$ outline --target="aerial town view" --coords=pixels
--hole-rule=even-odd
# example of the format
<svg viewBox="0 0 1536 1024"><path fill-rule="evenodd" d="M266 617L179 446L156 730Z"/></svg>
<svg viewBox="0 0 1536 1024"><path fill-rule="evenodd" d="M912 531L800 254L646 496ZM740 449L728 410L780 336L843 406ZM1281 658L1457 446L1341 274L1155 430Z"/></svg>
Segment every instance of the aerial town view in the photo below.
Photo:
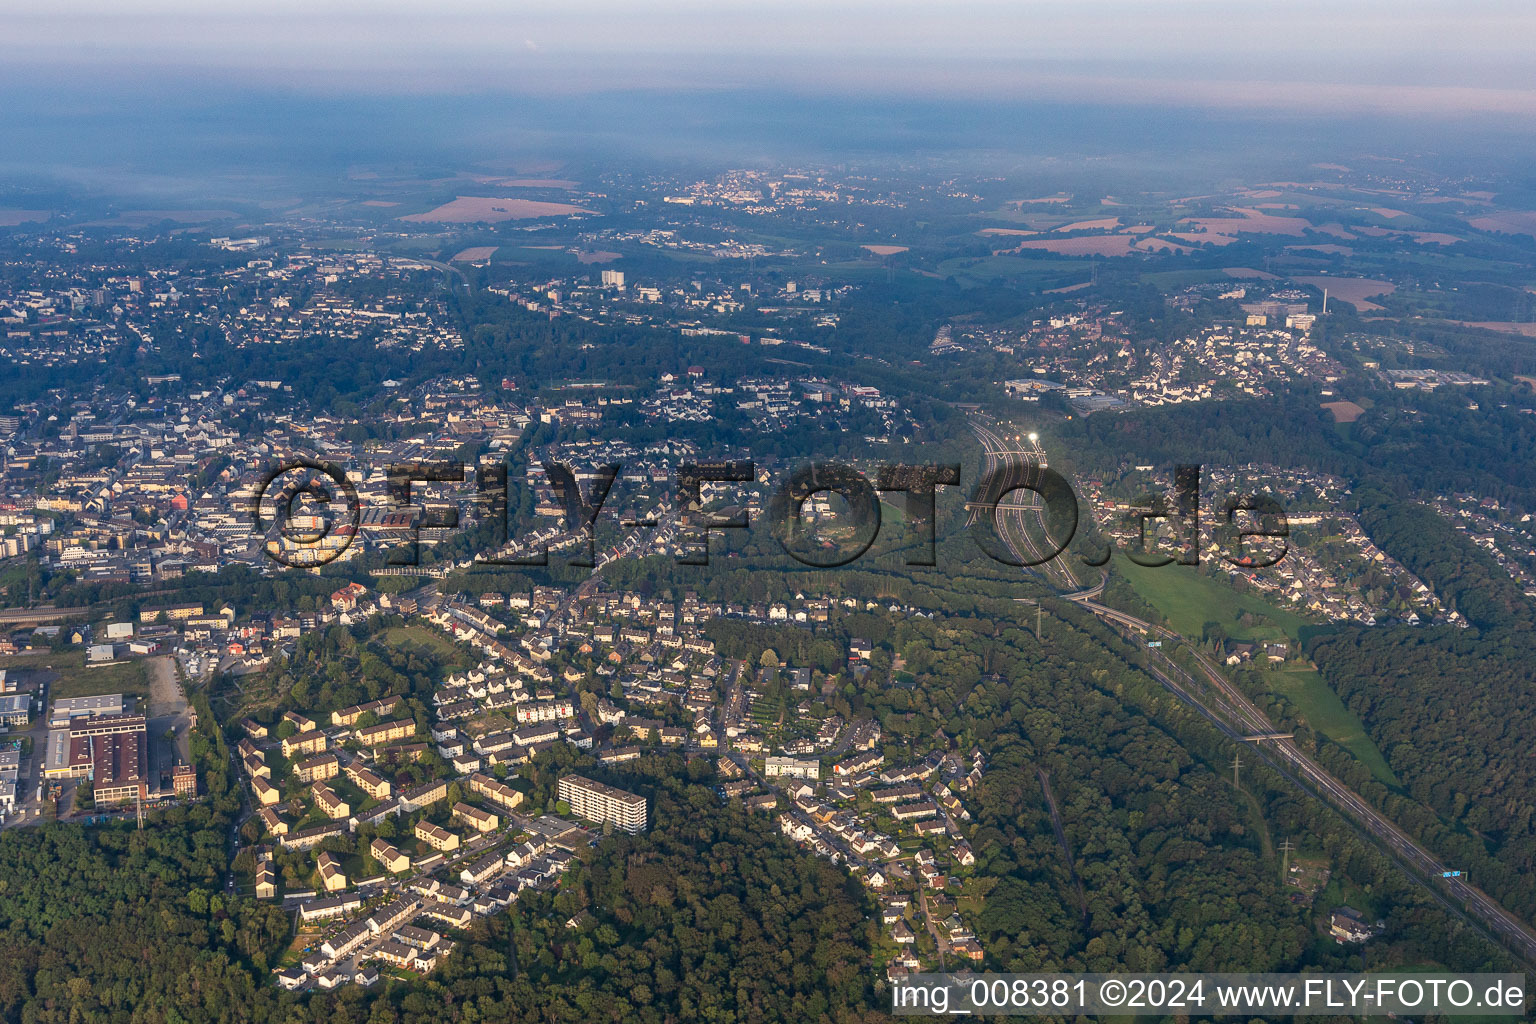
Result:
<svg viewBox="0 0 1536 1024"><path fill-rule="evenodd" d="M1536 11L1509 1L1212 6L1202 0L950 5L570 6L109 5L70 1L0 16L5 145L0 167L0 935L0 1020L27 1024L569 1022L864 1024L908 1015L1130 1020L1521 1019L1536 947L1536 94L1528 72Z"/></svg>

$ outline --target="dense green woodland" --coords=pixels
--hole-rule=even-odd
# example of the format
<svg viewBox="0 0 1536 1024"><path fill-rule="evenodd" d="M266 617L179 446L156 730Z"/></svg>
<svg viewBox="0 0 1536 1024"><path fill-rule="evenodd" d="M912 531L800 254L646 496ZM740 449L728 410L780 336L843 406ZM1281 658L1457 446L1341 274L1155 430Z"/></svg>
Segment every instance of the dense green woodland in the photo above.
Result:
<svg viewBox="0 0 1536 1024"><path fill-rule="evenodd" d="M147 1022L458 1021L631 1021L862 1020L873 999L868 898L844 872L796 851L739 810L720 807L709 769L688 767L677 757L652 761L641 778L661 825L647 836L607 839L590 864L574 870L558 894L531 897L508 915L477 925L441 971L426 981L369 992L355 988L306 998L281 993L265 974L291 935L290 918L268 903L221 895L228 821L239 800L225 776L209 771L210 786L219 787L203 806L165 813L142 833L126 826L91 829L58 825L0 833L0 928L9 949L0 973L0 1017L20 1022L143 1021ZM228 750L204 737L204 766ZM563 923L583 909L589 912L577 930Z"/></svg>
<svg viewBox="0 0 1536 1024"><path fill-rule="evenodd" d="M438 973L420 982L302 997L281 993L265 976L290 934L288 921L276 908L220 894L228 822L236 806L223 737L207 729L195 738L211 796L195 809L167 812L151 829L51 827L0 832L0 923L12 952L0 970L0 1015L18 1021L765 1021L880 1020L885 991L880 964L892 951L873 916L875 902L842 869L797 850L773 832L771 822L719 802L708 762L686 763L678 754L651 756L615 778L652 798L654 829L644 836L610 836L550 894L530 896L504 915L476 925ZM982 580L934 620L852 616L849 624L907 660L916 680L900 687L872 677L847 683L836 699L881 721L895 760L930 748L938 728L964 751L977 744L988 752L988 773L968 799L977 861L951 895L973 909L990 968L1002 970L1290 970L1305 966L1343 970L1429 962L1467 969L1503 966L1499 954L1443 912L1331 812L1262 770L1249 772L1239 793L1223 774L1230 745L1165 694L1135 663L1139 653L1075 608L1054 609L1045 646L1017 622L1013 603ZM1329 863L1354 900L1388 921L1386 936L1362 950L1319 940L1315 910L1288 901L1274 848L1286 836ZM305 654L346 660L368 644L331 633ZM1060 808L1071 861L1056 839L1042 789L1042 770ZM849 590L889 586L877 573L847 575ZM533 772L536 787L554 777L553 763Z"/></svg>
<svg viewBox="0 0 1536 1024"><path fill-rule="evenodd" d="M193 1021L248 1020L267 982L258 968L289 933L288 917L270 905L215 895L205 901L207 912L193 913L188 894L197 883L216 890L226 857L220 830L164 825L139 832L116 828L87 831L75 826L8 830L0 841L0 908L8 953L0 967L0 1012L8 1020L34 1023L112 1020Z"/></svg>
<svg viewBox="0 0 1536 1024"><path fill-rule="evenodd" d="M1477 963L1490 954L1486 946L1450 921L1333 813L1262 770L1249 774L1239 794L1224 775L1231 747L1135 666L1139 653L1109 635L1087 614L1064 608L1043 648L997 601L973 618L901 622L892 637L898 651L931 653L914 689L891 688L865 696L887 724L919 745L922 726L902 730L900 717L937 718L964 746L974 741L990 753L990 770L978 795L977 887L989 889L980 937L1000 965L1009 969L1276 970L1307 964L1359 965L1359 953L1316 942L1311 912L1287 902L1274 849L1285 838L1328 857L1339 873L1370 892L1374 909L1390 920L1387 944L1370 949L1371 963L1391 963L1423 953ZM1087 900L1083 910L1045 811L1039 774L1048 772Z"/></svg>
<svg viewBox="0 0 1536 1024"><path fill-rule="evenodd" d="M1432 393L1367 391L1372 407L1352 426L1335 425L1319 407L1322 397L1302 388L1263 402L1236 402L1092 417L1063 426L1062 437L1080 466L1120 466L1131 452L1147 461L1240 465L1253 462L1333 473L1354 484L1350 505L1370 537L1464 615L1472 628L1410 627L1345 628L1317 631L1306 648L1327 681L1362 722L1402 785L1401 791L1384 787L1335 749L1319 752L1334 771L1454 864L1467 866L1481 886L1528 920L1536 916L1536 773L1528 751L1536 729L1536 608L1498 564L1424 501L1465 491L1519 510L1536 510L1536 418L1519 412L1530 405L1528 388L1497 385L1475 391L1476 407L1461 388ZM1536 347L1529 340L1425 328L1415 338L1461 357L1452 364L1475 373L1530 373L1536 366Z"/></svg>
<svg viewBox="0 0 1536 1024"><path fill-rule="evenodd" d="M1393 504L1372 508L1361 518L1385 547L1451 598L1474 625L1472 629L1353 629L1317 639L1311 651L1328 682L1364 722L1415 804L1380 793L1401 820L1412 823L1454 863L1476 864L1478 884L1528 919L1536 915L1536 796L1536 766L1529 755L1531 736L1536 734L1536 641L1532 635L1532 606L1492 559L1425 507Z"/></svg>
<svg viewBox="0 0 1536 1024"><path fill-rule="evenodd" d="M1048 600L1043 644L1015 597L1042 597L1041 587L977 556L967 537L942 538L939 571L913 572L892 555L828 573L792 563L758 533L722 540L709 570L682 575L667 558L609 566L612 586L745 602L810 594L893 601L933 611L933 618L854 612L816 630L719 622L709 629L724 655L756 661L770 648L786 663L836 674L825 709L880 721L888 759L902 762L939 748L986 753L986 776L965 798L976 862L948 894L968 913L993 970L1351 970L1437 964L1460 970L1507 969L1507 958L1448 913L1332 811L1260 765L1230 782L1231 745L1142 671L1142 654L1079 608ZM424 725L430 688L457 659L438 649L378 642L382 624L306 635L293 657L244 682L244 696L193 694L202 725L192 744L209 796L195 807L158 812L149 828L48 826L0 831L0 1018L32 1024L203 1022L409 1024L444 1021L841 1022L884 1020L883 964L895 951L875 919L876 901L843 871L778 837L771 822L719 801L709 764L654 753L611 778L652 798L652 831L604 838L551 894L530 894L507 913L475 925L433 977L299 997L278 991L267 975L291 938L291 921L274 907L224 893L229 833L242 805L218 721L295 706L319 712L395 693ZM1401 393L1361 381L1368 412L1349 427L1330 422L1317 391L1303 386L1271 398L1099 415L1046 425L1051 450L1085 473L1137 462L1267 463L1337 474L1352 483L1354 507L1371 538L1458 607L1473 628L1336 629L1311 637L1306 651L1381 749L1403 788L1391 789L1276 703L1272 710L1323 763L1519 914L1536 918L1536 762L1528 754L1536 728L1536 612L1501 569L1419 500L1463 489L1536 510L1536 418L1519 414L1523 391L1495 384L1475 411L1460 392ZM530 390L568 378L599 377L634 388L695 362L735 377L774 372L761 347L618 327L590 350L585 326L530 315L481 290L448 298L468 332L464 353L380 353L371 342L318 339L301 353L230 349L218 336L158 338L159 352L144 360L125 347L106 367L129 388L157 369L186 370L190 384L257 374L309 382L308 403L358 417L355 441L372 436L385 377L417 382L468 366L492 388L509 375ZM920 365L936 325L962 307L989 321L1027 316L1046 301L1014 291L905 280L852 292L827 355L796 351L808 373L853 377L909 401L927 447L949 455L967 428L946 402L989 400L1006 367L994 354ZM63 605L199 602L306 611L372 560L309 575L188 577L164 594L43 579L44 594ZM1536 344L1426 326L1415 335L1467 370L1502 375L1536 372ZM755 440L728 422L694 432L704 447L747 444L777 455L853 453L809 428ZM1172 337L1189 325L1154 288L1113 279L1103 287L1155 337ZM1334 879L1316 905L1298 904L1281 877L1279 845L1328 864ZM1321 935L1319 918L1346 900L1388 924L1366 947L1341 947ZM100 369L51 368L38 380L0 380L0 406L49 386L83 393ZM512 571L454 576L455 589L504 591L570 575ZM1493 316L1511 297L1502 285L1467 292L1458 312ZM841 669L848 637L877 645L870 673L858 679ZM529 773L537 795L572 755L555 752ZM467 530L425 558L460 556L486 539ZM623 424L642 443L665 432L639 421ZM554 438L531 428L517 457ZM1363 329L1344 313L1324 329Z"/></svg>

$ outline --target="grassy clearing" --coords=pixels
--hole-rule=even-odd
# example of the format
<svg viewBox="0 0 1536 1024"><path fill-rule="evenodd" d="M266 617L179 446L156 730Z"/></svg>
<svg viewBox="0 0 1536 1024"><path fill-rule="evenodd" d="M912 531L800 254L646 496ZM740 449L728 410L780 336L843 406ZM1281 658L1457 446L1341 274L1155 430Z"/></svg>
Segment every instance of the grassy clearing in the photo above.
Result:
<svg viewBox="0 0 1536 1024"><path fill-rule="evenodd" d="M1087 277L1088 268L1082 261L1056 260L1014 256L994 256L990 257L954 257L940 262L936 269L941 277L955 276L962 283L985 283L998 280L1016 284L1022 287L1044 289L1079 283Z"/></svg>
<svg viewBox="0 0 1536 1024"><path fill-rule="evenodd" d="M1380 915L1377 899L1360 887L1335 874L1319 895L1316 906L1325 913L1342 906L1349 906L1362 912L1367 922L1374 922Z"/></svg>
<svg viewBox="0 0 1536 1024"><path fill-rule="evenodd" d="M1386 785L1396 787L1401 786L1380 751L1368 736L1362 723L1344 704L1312 667L1299 664L1266 674L1274 691L1285 696L1296 705L1302 716L1313 729L1343 747L1370 770L1373 776Z"/></svg>
<svg viewBox="0 0 1536 1024"><path fill-rule="evenodd" d="M1259 840L1261 855L1266 863L1275 863L1277 859L1269 827L1257 798L1247 791L1239 789L1244 804L1249 825Z"/></svg>
<svg viewBox="0 0 1536 1024"><path fill-rule="evenodd" d="M406 649L425 649L442 661L453 663L465 663L467 656L448 638L434 629L417 624L388 628L375 639L391 647Z"/></svg>
<svg viewBox="0 0 1536 1024"><path fill-rule="evenodd" d="M1167 290L1211 282L1232 280L1221 269L1188 269L1145 273L1140 274L1140 281Z"/></svg>
<svg viewBox="0 0 1536 1024"><path fill-rule="evenodd" d="M1312 623L1302 616L1270 603L1260 596L1239 592L1222 581L1201 574L1193 567L1174 565L1156 568L1138 566L1126 559L1116 559L1114 571L1127 580L1141 597L1165 616L1170 627L1189 639L1200 640L1208 622L1218 622L1232 640L1239 642L1257 642L1287 639L1298 642ZM1240 619L1245 612L1265 621L1246 625Z"/></svg>
<svg viewBox="0 0 1536 1024"><path fill-rule="evenodd" d="M0 668L15 672L24 680L30 673L49 682L49 700L116 693L148 698L149 682L145 665L142 660L120 661L94 666L87 666L84 651L72 650L61 652L43 652L0 659Z"/></svg>
<svg viewBox="0 0 1536 1024"><path fill-rule="evenodd" d="M1248 643L1288 639L1294 646L1316 627L1304 617L1273 604L1256 595L1241 593L1220 580L1199 574L1191 568L1173 565L1152 569L1134 565L1126 559L1118 559L1114 568L1129 581L1140 597L1164 615L1172 628L1188 639L1199 641L1208 622L1218 622L1234 641ZM1310 665L1298 663L1265 674L1273 690L1289 699L1312 729L1345 748L1382 783L1395 787L1400 785L1362 724ZM1240 620L1245 612L1262 621L1245 623Z"/></svg>

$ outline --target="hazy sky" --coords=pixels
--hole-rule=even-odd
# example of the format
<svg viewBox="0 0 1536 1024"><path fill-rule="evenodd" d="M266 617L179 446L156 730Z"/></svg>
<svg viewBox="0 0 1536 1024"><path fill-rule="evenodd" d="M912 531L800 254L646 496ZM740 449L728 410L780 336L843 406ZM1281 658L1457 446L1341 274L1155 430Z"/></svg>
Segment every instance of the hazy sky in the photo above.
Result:
<svg viewBox="0 0 1536 1024"><path fill-rule="evenodd" d="M0 175L197 188L213 176L328 179L360 165L452 167L508 159L770 162L811 157L952 158L961 152L1037 161L1110 161L1141 173L1264 167L1377 153L1417 153L1479 169L1496 160L1518 172L1536 158L1536 0L829 0L768 3L739 0L546 0L538 5L482 0L275 0L259 4L203 0L0 0Z"/></svg>
<svg viewBox="0 0 1536 1024"><path fill-rule="evenodd" d="M1057 99L1275 109L1536 115L1536 4L1528 0L1292 0L1007 0L949 3L896 0L766 3L731 0L669 0L663 3L563 0L535 5L477 0L228 3L217 0L50 0L0 14L0 68L41 87L57 75L60 81L131 80L189 74L260 88L362 92L592 92L628 88L771 88L842 94Z"/></svg>

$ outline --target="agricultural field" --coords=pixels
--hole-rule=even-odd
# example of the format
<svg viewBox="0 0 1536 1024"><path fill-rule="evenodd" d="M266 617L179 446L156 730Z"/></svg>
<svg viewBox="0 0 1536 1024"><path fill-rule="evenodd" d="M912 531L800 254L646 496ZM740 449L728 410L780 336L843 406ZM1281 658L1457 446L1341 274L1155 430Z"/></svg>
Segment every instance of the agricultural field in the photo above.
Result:
<svg viewBox="0 0 1536 1024"><path fill-rule="evenodd" d="M494 223L512 220L562 216L577 214L594 214L589 209L569 204L510 198L460 196L449 202L424 212L402 216L400 220L419 223Z"/></svg>
<svg viewBox="0 0 1536 1024"><path fill-rule="evenodd" d="M450 262L476 262L490 259L497 250L498 246L472 246L464 249L451 257Z"/></svg>
<svg viewBox="0 0 1536 1024"><path fill-rule="evenodd" d="M1396 285L1387 281L1359 278L1320 276L1303 276L1293 278L1296 282L1327 290L1330 299L1340 299L1350 303L1362 312L1381 310L1386 308L1367 299L1389 294L1396 290Z"/></svg>

